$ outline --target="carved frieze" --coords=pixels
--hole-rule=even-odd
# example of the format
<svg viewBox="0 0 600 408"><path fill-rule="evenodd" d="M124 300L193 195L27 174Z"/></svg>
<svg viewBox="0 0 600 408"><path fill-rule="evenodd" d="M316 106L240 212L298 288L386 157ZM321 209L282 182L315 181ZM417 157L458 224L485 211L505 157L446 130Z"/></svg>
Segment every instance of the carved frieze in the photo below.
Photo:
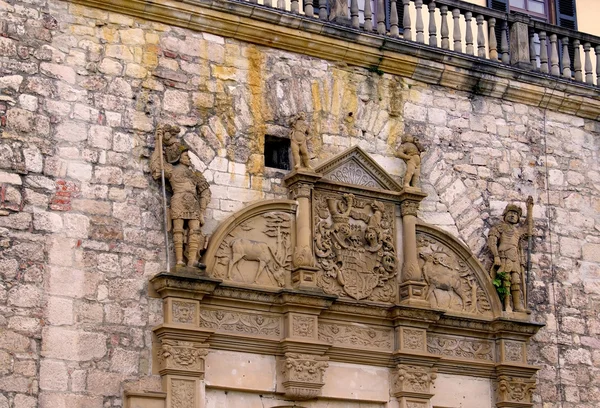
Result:
<svg viewBox="0 0 600 408"><path fill-rule="evenodd" d="M273 337L281 337L281 331L282 319L277 316L267 316L262 314L246 313L234 311L202 309L200 313L200 327L204 327L224 331L266 336Z"/></svg>
<svg viewBox="0 0 600 408"><path fill-rule="evenodd" d="M281 287L285 286L286 276L291 273L293 248L293 215L284 212L274 211L260 214L243 222L232 230L222 241L216 253L217 260L211 273L216 277L224 280L256 285Z"/></svg>
<svg viewBox="0 0 600 408"><path fill-rule="evenodd" d="M285 353L285 359L283 362L281 371L286 397L298 400L305 400L314 398L318 396L324 383L324 374L328 366L328 358L326 357L307 354L291 353Z"/></svg>
<svg viewBox="0 0 600 408"><path fill-rule="evenodd" d="M316 317L308 316L292 315L292 335L295 337L314 337L315 327L315 323Z"/></svg>
<svg viewBox="0 0 600 408"><path fill-rule="evenodd" d="M492 308L489 298L479 282L475 273L459 255L446 245L432 236L418 232L417 239L419 261L428 289L425 297L432 307L485 316L492 315Z"/></svg>
<svg viewBox="0 0 600 408"><path fill-rule="evenodd" d="M394 373L393 392L394 396L401 396L409 393L430 394L430 388L437 377L437 370L433 368L403 364L399 364Z"/></svg>
<svg viewBox="0 0 600 408"><path fill-rule="evenodd" d="M429 353L444 356L475 360L494 361L494 342L487 340L475 339L427 333L427 349Z"/></svg>
<svg viewBox="0 0 600 408"><path fill-rule="evenodd" d="M389 351L393 349L393 334L391 329L385 329L362 325L346 325L320 322L318 332L319 340L336 345L364 348L372 348Z"/></svg>
<svg viewBox="0 0 600 408"><path fill-rule="evenodd" d="M521 407L528 407L532 406L532 395L536 387L536 383L534 379L528 378L521 378L502 375L498 377L497 396L497 404L502 406Z"/></svg>
<svg viewBox="0 0 600 408"><path fill-rule="evenodd" d="M319 269L317 283L326 293L358 300L363 299L382 302L391 302L395 299L397 287L397 258L395 238L394 205L373 199L355 197L353 194L345 194L319 190L315 190L313 202L314 228L315 246L314 251Z"/></svg>

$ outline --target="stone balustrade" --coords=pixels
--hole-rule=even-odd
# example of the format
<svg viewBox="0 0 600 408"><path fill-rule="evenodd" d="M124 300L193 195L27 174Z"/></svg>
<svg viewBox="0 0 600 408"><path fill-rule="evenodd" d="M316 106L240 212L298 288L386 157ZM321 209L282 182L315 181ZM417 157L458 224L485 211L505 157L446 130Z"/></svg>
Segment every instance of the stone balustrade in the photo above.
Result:
<svg viewBox="0 0 600 408"><path fill-rule="evenodd" d="M401 39L472 56L595 86L600 86L600 37L594 36L534 20L521 13L505 13L457 0L346 0L277 0L277 4L273 4L273 0L261 0L263 6L272 7L295 14L300 14L331 23L353 28L361 32ZM247 0L251 3L258 4L260 0Z"/></svg>

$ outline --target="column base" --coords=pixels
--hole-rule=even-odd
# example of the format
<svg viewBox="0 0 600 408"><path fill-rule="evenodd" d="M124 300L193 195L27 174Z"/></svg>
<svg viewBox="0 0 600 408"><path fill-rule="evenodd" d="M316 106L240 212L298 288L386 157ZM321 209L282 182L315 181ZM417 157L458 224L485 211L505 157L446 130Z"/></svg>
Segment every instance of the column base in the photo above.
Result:
<svg viewBox="0 0 600 408"><path fill-rule="evenodd" d="M292 282L292 286L296 289L308 290L315 291L322 291L317 285L317 273L319 269L315 267L306 266L302 266L294 269L291 274Z"/></svg>
<svg viewBox="0 0 600 408"><path fill-rule="evenodd" d="M430 303L426 300L427 288L428 285L422 281L407 281L400 284L399 288L400 300L400 304L403 305L423 307L430 307Z"/></svg>

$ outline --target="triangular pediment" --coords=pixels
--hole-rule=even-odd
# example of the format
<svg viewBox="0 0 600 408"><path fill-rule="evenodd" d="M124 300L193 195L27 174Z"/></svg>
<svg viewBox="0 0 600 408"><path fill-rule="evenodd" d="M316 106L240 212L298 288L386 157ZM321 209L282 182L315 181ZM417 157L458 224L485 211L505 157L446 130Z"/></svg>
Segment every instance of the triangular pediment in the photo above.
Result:
<svg viewBox="0 0 600 408"><path fill-rule="evenodd" d="M401 187L386 171L359 146L354 146L328 160L320 165L314 170L318 173L323 174L323 179L335 182L364 187L393 191L400 191Z"/></svg>

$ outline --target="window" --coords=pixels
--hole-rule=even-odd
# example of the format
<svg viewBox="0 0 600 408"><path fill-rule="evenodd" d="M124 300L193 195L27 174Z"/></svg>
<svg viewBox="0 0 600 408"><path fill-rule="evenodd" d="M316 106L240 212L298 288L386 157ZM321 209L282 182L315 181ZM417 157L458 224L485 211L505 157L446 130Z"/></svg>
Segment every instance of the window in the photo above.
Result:
<svg viewBox="0 0 600 408"><path fill-rule="evenodd" d="M545 0L509 0L509 9L512 11L519 11L544 20L547 21L549 20L548 8Z"/></svg>
<svg viewBox="0 0 600 408"><path fill-rule="evenodd" d="M264 145L264 158L265 166L285 170L290 170L290 139L283 138L274 136L266 135Z"/></svg>

